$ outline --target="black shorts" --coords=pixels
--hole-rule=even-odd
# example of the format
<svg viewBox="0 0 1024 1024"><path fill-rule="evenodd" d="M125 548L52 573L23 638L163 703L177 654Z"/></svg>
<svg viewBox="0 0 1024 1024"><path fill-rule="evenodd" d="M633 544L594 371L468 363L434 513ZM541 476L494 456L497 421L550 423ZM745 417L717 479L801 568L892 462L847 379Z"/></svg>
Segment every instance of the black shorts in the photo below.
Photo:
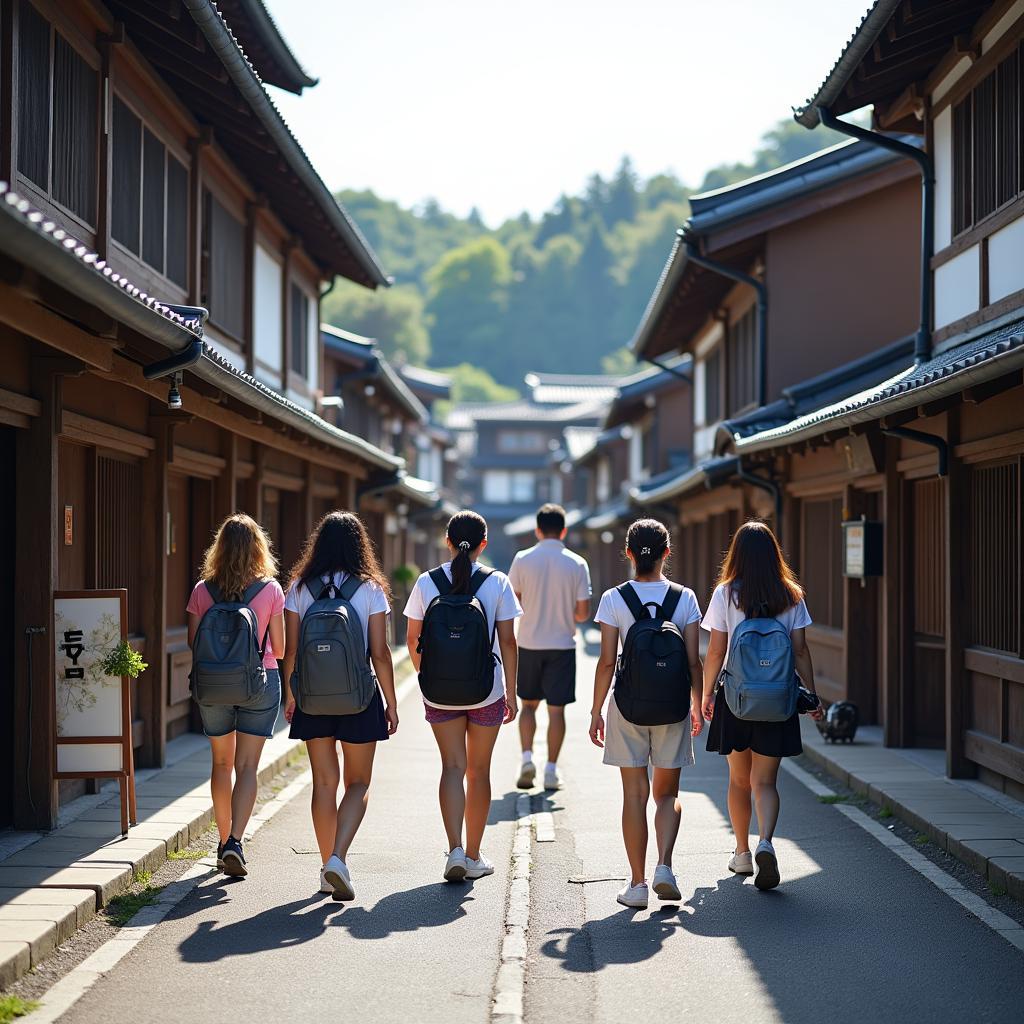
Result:
<svg viewBox="0 0 1024 1024"><path fill-rule="evenodd" d="M361 713L350 715L311 715L295 709L288 737L305 741L321 738L329 738L355 744L383 741L389 738L384 705L379 687L368 705Z"/></svg>
<svg viewBox="0 0 1024 1024"><path fill-rule="evenodd" d="M519 653L517 684L517 693L520 699L531 701L545 700L551 706L563 706L575 702L576 648L552 650L535 650L520 648Z"/></svg>

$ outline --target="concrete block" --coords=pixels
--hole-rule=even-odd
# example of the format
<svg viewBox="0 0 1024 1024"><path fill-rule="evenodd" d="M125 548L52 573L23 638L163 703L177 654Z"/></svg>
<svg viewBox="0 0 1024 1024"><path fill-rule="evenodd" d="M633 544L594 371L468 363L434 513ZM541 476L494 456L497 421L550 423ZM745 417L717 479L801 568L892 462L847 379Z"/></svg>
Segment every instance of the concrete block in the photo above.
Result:
<svg viewBox="0 0 1024 1024"><path fill-rule="evenodd" d="M1020 856L997 856L988 861L988 877L991 882L1004 888L1014 898L1018 900L1024 900L1024 855Z"/></svg>
<svg viewBox="0 0 1024 1024"><path fill-rule="evenodd" d="M81 927L95 916L96 906L94 893L90 890L53 887L55 888L0 888L0 911L14 907L40 908L40 913L44 915L57 912L63 907L70 907L75 909L77 926Z"/></svg>
<svg viewBox="0 0 1024 1024"><path fill-rule="evenodd" d="M52 921L40 920L0 920L0 945L9 942L25 942L29 945L31 966L36 965L58 945L56 924Z"/></svg>
<svg viewBox="0 0 1024 1024"><path fill-rule="evenodd" d="M20 866L9 867L0 863L0 887L49 888L65 888L86 889L94 891L97 907L101 907L130 884L133 877L132 869L128 866L76 867L57 868Z"/></svg>
<svg viewBox="0 0 1024 1024"><path fill-rule="evenodd" d="M53 925L56 933L56 941L58 945L72 936L79 927L77 909L73 904L43 906L26 904L8 904L0 907L0 926L6 923L44 921Z"/></svg>
<svg viewBox="0 0 1024 1024"><path fill-rule="evenodd" d="M27 972L31 965L31 957L29 943L22 941L0 941L0 989L7 987Z"/></svg>

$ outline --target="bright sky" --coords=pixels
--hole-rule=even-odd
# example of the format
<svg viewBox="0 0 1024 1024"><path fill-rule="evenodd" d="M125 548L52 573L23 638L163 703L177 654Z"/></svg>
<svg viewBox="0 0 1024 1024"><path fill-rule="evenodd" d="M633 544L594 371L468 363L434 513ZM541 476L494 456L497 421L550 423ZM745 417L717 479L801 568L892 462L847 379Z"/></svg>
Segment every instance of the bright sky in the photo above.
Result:
<svg viewBox="0 0 1024 1024"><path fill-rule="evenodd" d="M475 204L492 226L524 209L539 215L563 192L578 192L595 169L607 177L627 153L643 177L669 170L694 186L711 165L748 159L765 131L817 88L868 7L868 0L550 0L377 0L367 3L332 0L267 0L268 7L299 60L321 83L299 98L275 89L274 100L330 188L372 188L380 195L410 206L433 196L446 208L463 215Z"/></svg>

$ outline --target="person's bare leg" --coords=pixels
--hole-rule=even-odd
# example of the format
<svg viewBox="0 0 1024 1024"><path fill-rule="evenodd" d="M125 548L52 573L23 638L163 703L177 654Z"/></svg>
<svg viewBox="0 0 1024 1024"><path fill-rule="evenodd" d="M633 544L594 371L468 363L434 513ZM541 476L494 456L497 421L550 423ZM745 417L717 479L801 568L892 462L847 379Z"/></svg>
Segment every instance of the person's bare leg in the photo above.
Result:
<svg viewBox="0 0 1024 1024"><path fill-rule="evenodd" d="M729 769L728 810L736 841L735 852L740 853L749 852L749 833L751 817L751 752L747 750L732 753L727 756Z"/></svg>
<svg viewBox="0 0 1024 1024"><path fill-rule="evenodd" d="M466 794L464 786L467 767L466 740L467 719L464 715L450 721L431 724L441 757L441 773L439 785L439 804L450 850L463 845L462 834L466 808Z"/></svg>
<svg viewBox="0 0 1024 1024"><path fill-rule="evenodd" d="M522 751L532 751L536 732L536 714L540 701L532 701L522 700L520 704L519 723L519 729Z"/></svg>
<svg viewBox="0 0 1024 1024"><path fill-rule="evenodd" d="M342 742L344 795L337 812L337 826L333 853L345 862L351 844L364 817L368 801L368 795L376 746L376 742L356 744Z"/></svg>
<svg viewBox="0 0 1024 1024"><path fill-rule="evenodd" d="M646 879L645 866L648 839L647 804L650 793L650 786L647 768L620 767L623 792L623 802L621 823L624 842L631 872L630 886L637 886Z"/></svg>
<svg viewBox="0 0 1024 1024"><path fill-rule="evenodd" d="M490 771L492 755L499 731L500 726L485 726L469 723L467 731L467 753L465 822L466 826L466 842L465 849L467 857L475 860L480 858L480 846L490 810L491 796Z"/></svg>
<svg viewBox="0 0 1024 1024"><path fill-rule="evenodd" d="M753 753L750 778L759 825L760 838L771 841L777 824L780 808L780 802L777 787L777 778L782 758L770 757Z"/></svg>
<svg viewBox="0 0 1024 1024"><path fill-rule="evenodd" d="M312 820L322 864L326 863L333 851L337 829L338 809L337 795L340 782L340 770L338 758L337 741L332 737L306 740L313 780L311 807Z"/></svg>
<svg viewBox="0 0 1024 1024"><path fill-rule="evenodd" d="M234 759L235 779L231 797L231 833L237 839L241 840L250 818L256 800L258 787L258 766L266 738L238 732L236 736Z"/></svg>
<svg viewBox="0 0 1024 1024"><path fill-rule="evenodd" d="M552 764L556 763L562 747L566 733L565 710L564 706L554 706L547 704L548 718L547 743L548 748L547 759Z"/></svg>
<svg viewBox="0 0 1024 1024"><path fill-rule="evenodd" d="M222 846L232 833L232 777L235 755L235 731L222 736L209 738L212 758L211 777L211 794L219 837L219 841Z"/></svg>
<svg viewBox="0 0 1024 1024"><path fill-rule="evenodd" d="M680 769L667 769L655 768L653 772L652 794L655 804L655 828L658 853L658 863L671 867L673 853L681 822L681 809L678 796Z"/></svg>

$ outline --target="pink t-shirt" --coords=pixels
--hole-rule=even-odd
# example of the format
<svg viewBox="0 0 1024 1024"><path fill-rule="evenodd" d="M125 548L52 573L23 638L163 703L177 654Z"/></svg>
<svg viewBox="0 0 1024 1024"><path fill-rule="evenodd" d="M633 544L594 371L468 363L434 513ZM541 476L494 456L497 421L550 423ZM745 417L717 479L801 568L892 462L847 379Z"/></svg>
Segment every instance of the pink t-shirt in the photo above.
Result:
<svg viewBox="0 0 1024 1024"><path fill-rule="evenodd" d="M256 596L251 603L251 607L256 614L259 628L259 638L261 642L272 617L283 612L285 600L283 590L276 580L271 580ZM200 617L215 603L203 580L195 585L185 610ZM266 650L264 654L264 667L270 669L278 669L277 658L273 650L271 641L268 635Z"/></svg>

